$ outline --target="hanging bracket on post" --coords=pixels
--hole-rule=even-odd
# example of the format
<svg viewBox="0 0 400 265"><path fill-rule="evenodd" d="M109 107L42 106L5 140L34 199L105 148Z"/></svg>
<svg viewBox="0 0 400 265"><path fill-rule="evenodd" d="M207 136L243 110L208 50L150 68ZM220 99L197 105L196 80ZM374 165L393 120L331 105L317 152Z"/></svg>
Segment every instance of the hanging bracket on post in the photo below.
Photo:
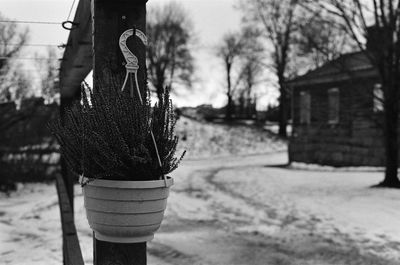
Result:
<svg viewBox="0 0 400 265"><path fill-rule="evenodd" d="M141 104L144 104L141 94L138 82L137 72L139 68L138 59L127 46L126 41L131 36L137 36L143 43L146 47L148 44L147 37L143 32L137 29L129 29L121 34L119 41L119 45L122 53L127 63L125 64L126 69L126 73L125 77L124 82L121 89L123 91L126 85L129 78L130 78L130 94L133 98L133 84L132 79L130 74L134 75L135 82L137 93L139 97ZM150 131L151 137L153 142L157 157L159 166L162 171L162 164L158 149L154 135L151 129ZM163 173L162 176L165 182L165 186L167 187L167 182L166 177Z"/></svg>
<svg viewBox="0 0 400 265"><path fill-rule="evenodd" d="M137 36L143 43L146 47L148 45L147 38L145 34L141 31L137 29L129 29L127 30L121 34L119 41L119 45L122 53L126 61L127 62L125 66L126 68L126 74L122 89L122 91L125 87L129 77L129 74L133 74L135 78L135 82L136 88L139 92L139 88L137 78L137 72L139 68L138 59L129 49L127 46L127 39L132 36ZM140 93L138 93L141 101L143 104L142 99ZM132 86L131 84L131 95L133 95Z"/></svg>

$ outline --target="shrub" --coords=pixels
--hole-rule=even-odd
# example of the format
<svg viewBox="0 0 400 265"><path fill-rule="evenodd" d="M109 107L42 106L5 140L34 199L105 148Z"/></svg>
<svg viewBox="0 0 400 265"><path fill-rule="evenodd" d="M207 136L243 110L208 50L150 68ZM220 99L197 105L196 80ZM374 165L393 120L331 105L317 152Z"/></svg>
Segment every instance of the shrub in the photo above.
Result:
<svg viewBox="0 0 400 265"><path fill-rule="evenodd" d="M92 90L86 85L82 87L82 100L66 110L64 120L59 119L49 126L61 146L61 152L71 171L78 175L82 174L89 179L96 179L100 178L114 180L157 180L176 169L184 154L184 152L179 158L175 156L178 139L174 132L176 122L168 88L158 103L152 108L150 103L148 87L143 96L143 106L136 96L131 98L127 93L119 92L119 84L113 83L110 88L96 87ZM154 145L151 136L150 130L153 131L154 136L162 163L160 167Z"/></svg>

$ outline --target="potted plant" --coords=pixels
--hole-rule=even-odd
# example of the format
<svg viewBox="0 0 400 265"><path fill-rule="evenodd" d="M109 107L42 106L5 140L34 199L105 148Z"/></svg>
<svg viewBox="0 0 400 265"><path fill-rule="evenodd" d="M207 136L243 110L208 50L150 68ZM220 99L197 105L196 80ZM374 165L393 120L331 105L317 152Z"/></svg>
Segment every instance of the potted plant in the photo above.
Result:
<svg viewBox="0 0 400 265"><path fill-rule="evenodd" d="M82 87L82 99L66 111L63 121L59 120L52 124L50 128L60 144L62 154L70 170L81 177L87 218L96 238L104 241L124 243L144 242L152 239L162 220L170 187L173 183L173 179L165 176L176 169L184 154L179 157L175 156L178 139L174 133L175 121L174 112L167 88L162 99L152 108L147 87L143 99L139 101L137 95L133 97L124 92L120 92L121 84L113 80L111 88L96 87L92 90L86 85Z"/></svg>

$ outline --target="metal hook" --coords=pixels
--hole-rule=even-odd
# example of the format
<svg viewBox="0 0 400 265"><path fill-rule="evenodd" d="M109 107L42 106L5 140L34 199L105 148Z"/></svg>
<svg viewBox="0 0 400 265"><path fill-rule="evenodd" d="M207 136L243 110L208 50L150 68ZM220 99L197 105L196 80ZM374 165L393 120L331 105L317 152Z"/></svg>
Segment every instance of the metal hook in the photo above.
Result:
<svg viewBox="0 0 400 265"><path fill-rule="evenodd" d="M78 28L79 25L80 24L72 21L65 21L63 22L62 23L62 27L67 30L73 30L77 28Z"/></svg>
<svg viewBox="0 0 400 265"><path fill-rule="evenodd" d="M132 73L137 71L139 67L137 58L129 49L126 42L129 37L134 35L138 37L143 43L146 47L148 45L147 38L145 34L141 31L137 29L129 29L127 30L121 34L119 41L119 45L122 53L127 63L125 66L127 70L127 72L131 72Z"/></svg>

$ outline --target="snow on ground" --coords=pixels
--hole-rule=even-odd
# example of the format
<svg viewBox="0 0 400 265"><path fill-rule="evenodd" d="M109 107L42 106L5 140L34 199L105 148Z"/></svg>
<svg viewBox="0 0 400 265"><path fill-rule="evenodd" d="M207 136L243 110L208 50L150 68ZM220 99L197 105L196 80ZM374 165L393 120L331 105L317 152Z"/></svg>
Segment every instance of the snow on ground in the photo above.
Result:
<svg viewBox="0 0 400 265"><path fill-rule="evenodd" d="M384 171L384 167L361 166L359 167L352 166L348 167L337 167L325 165L312 164L300 162L292 162L288 167L294 170L299 170L320 171L324 171L345 172L370 172L377 171L382 172Z"/></svg>
<svg viewBox="0 0 400 265"><path fill-rule="evenodd" d="M322 242L341 248L351 247L363 254L372 254L389 260L400 261L400 229L399 225L400 215L400 194L398 190L367 188L371 185L378 183L382 177L382 173L370 172L314 172L277 168L263 167L245 168L238 169L229 169L218 172L212 181L234 197L241 198L256 209L265 206L264 211L248 225L236 227L236 231L256 232L266 236L276 237L278 241L292 241L292 244L302 244L301 251L312 251L315 245L311 243L317 237ZM369 264L387 264L383 262ZM246 214L238 214L242 217ZM308 244L303 244L305 240Z"/></svg>
<svg viewBox="0 0 400 265"><path fill-rule="evenodd" d="M175 184L172 189L164 221L154 240L148 244L148 264L159 265L232 265L266 265L385 265L400 264L400 211L400 191L387 189L372 189L368 187L381 181L382 173L375 170L359 172L293 168L279 166L287 163L287 154L267 147L264 154L249 154L251 150L240 149L243 153L233 156L216 148L209 151L191 142L187 147L194 146L193 154L211 154L218 155L200 159L186 159L174 174ZM26 184L8 197L1 194L0 207L0 264L62 264L61 230L55 185L51 184ZM92 233L85 218L81 188L75 186L75 213L76 225L84 258L86 264L92 264ZM202 135L212 138L213 134L222 133L223 128L211 128L207 126L203 134L191 133L187 140ZM185 126L195 128L204 125L189 120Z"/></svg>
<svg viewBox="0 0 400 265"><path fill-rule="evenodd" d="M187 151L186 158L203 158L213 156L222 156L242 154L252 154L286 150L286 142L278 138L265 130L259 128L242 125L235 125L231 126L220 124L215 124L197 121L182 116L177 123L176 132L180 139L179 145L179 149Z"/></svg>
<svg viewBox="0 0 400 265"><path fill-rule="evenodd" d="M12 192L9 198L0 192L0 264L28 264L32 265L55 264L61 264L62 262L61 226L59 213L57 193L56 194L55 184L26 184L20 186L17 192Z"/></svg>

